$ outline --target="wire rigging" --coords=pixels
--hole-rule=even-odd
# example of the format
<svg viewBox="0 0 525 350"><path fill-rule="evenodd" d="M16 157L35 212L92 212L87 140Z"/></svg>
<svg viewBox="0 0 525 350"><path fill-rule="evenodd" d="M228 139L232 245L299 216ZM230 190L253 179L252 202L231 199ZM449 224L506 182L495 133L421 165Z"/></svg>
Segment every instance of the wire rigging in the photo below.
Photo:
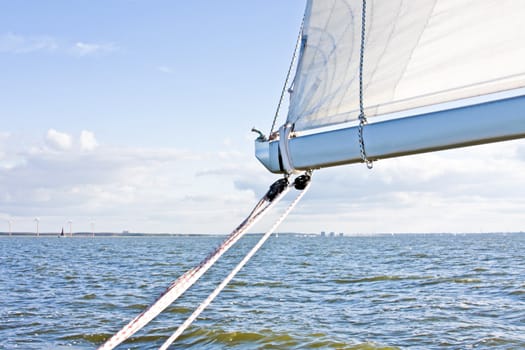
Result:
<svg viewBox="0 0 525 350"><path fill-rule="evenodd" d="M373 161L368 158L366 152L363 133L364 131L364 125L367 124L367 119L364 110L364 100L363 81L364 59L365 42L366 28L366 0L362 0L362 14L361 21L362 19L361 32L360 52L359 73L359 107L360 111L359 118L359 125L358 132L360 148L360 155L362 160L366 165L368 169L373 169Z"/></svg>
<svg viewBox="0 0 525 350"><path fill-rule="evenodd" d="M293 67L295 63L303 32L304 20L304 16L300 28L295 47L292 58L286 77L282 90L275 114L270 131L269 135L270 139L273 132L275 128L276 122L278 118L280 110L287 88Z"/></svg>

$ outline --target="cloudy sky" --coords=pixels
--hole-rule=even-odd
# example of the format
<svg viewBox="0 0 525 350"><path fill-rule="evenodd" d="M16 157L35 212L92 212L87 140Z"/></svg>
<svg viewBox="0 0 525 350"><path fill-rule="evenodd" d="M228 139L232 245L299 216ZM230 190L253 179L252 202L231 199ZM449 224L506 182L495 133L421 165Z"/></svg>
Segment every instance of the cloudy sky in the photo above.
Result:
<svg viewBox="0 0 525 350"><path fill-rule="evenodd" d="M269 130L305 6L302 0L154 1L131 0L89 1L32 1L3 1L0 7L0 87L2 95L0 106L0 231L7 231L10 219L14 231L35 231L34 217L40 217L40 231L57 232L71 219L74 231L89 231L92 221L97 231L229 233L243 218L274 179L254 158L252 126ZM360 165L328 169L314 173L313 188L280 230L300 232L332 231L350 233L405 232L464 232L517 231L524 230L525 192L522 180L525 169L525 141L510 142L382 161L369 170Z"/></svg>

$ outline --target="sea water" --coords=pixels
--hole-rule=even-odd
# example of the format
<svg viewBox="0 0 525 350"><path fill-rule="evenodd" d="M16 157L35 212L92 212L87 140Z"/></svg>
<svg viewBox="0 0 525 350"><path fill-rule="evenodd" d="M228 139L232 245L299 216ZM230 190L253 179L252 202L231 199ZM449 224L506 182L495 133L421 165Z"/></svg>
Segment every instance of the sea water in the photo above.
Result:
<svg viewBox="0 0 525 350"><path fill-rule="evenodd" d="M271 238L229 285L172 347L176 349L500 349L525 349L525 234L424 234L343 237L312 237L300 235L281 235ZM0 349L94 349L155 300L171 281L200 262L225 236L178 236L174 237L93 238L0 237ZM193 287L154 321L119 348L124 349L156 349L215 287L261 236L253 235L244 238L229 252Z"/></svg>

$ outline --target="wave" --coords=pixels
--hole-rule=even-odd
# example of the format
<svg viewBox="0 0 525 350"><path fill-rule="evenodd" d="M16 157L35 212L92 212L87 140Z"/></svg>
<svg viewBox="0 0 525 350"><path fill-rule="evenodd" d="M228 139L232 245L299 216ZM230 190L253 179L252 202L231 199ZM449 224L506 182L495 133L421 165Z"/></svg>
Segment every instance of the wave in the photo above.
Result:
<svg viewBox="0 0 525 350"><path fill-rule="evenodd" d="M188 332L184 333L173 345L174 348L186 348L190 347L199 348L236 348L243 349L247 348L256 349L330 349L353 350L397 350L400 348L376 344L369 342L355 344L347 343L343 341L330 339L325 334L319 333L311 334L307 336L294 336L290 334L282 332L277 332L267 329L262 330L258 332L249 332L227 331L220 329L193 328ZM141 349L146 348L156 348L168 338L169 332L166 334L157 334L136 336L129 339L126 343L134 345ZM100 345L109 338L112 334L106 333L92 333L88 334L74 334L59 338L64 341L70 341L75 342L81 340L89 342L95 345Z"/></svg>
<svg viewBox="0 0 525 350"><path fill-rule="evenodd" d="M330 339L324 334L321 333L311 334L307 336L295 336L291 334L283 332L277 332L267 329L262 330L258 332L243 332L218 330L214 330L199 328L187 333L181 337L180 341L183 345L199 347L215 344L224 346L228 348L235 347L244 348L246 347L258 349L335 349L362 350L393 350L399 348L368 343L350 344L342 341Z"/></svg>

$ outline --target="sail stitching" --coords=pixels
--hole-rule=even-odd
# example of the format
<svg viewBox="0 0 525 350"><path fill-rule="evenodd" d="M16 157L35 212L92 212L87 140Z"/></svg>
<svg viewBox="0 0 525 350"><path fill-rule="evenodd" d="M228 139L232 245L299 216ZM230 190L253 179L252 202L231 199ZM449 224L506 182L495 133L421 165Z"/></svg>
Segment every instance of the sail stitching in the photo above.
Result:
<svg viewBox="0 0 525 350"><path fill-rule="evenodd" d="M362 161L365 163L368 169L372 169L374 163L367 156L365 146L363 134L364 129L364 125L367 124L367 119L364 111L363 84L364 51L365 44L366 24L366 0L363 0L362 9L362 17L361 36L360 51L359 74L359 107L360 111L359 118L359 125L358 132L360 148L360 153Z"/></svg>

